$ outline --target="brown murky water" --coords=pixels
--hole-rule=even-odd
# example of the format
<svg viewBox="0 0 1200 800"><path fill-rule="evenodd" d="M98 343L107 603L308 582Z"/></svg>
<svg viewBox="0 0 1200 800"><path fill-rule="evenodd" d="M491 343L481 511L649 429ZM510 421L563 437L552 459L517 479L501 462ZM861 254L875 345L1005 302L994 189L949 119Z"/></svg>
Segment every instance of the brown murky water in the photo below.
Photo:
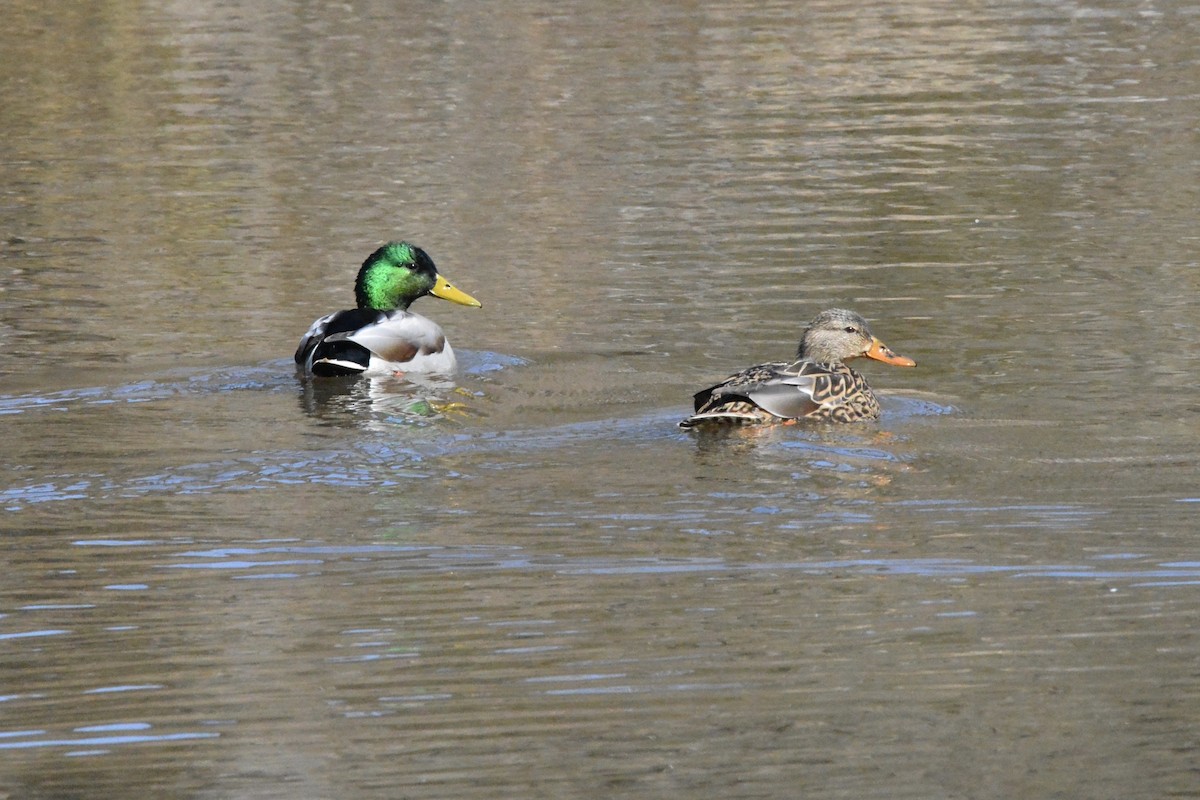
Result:
<svg viewBox="0 0 1200 800"><path fill-rule="evenodd" d="M1198 353L1200 7L1193 3L600 3L17 3L9 6L0 36L0 412L4 436L0 512L0 796L19 798L841 797L845 798L1200 797L1200 622ZM447 329L463 366L456 386L298 381L289 355L314 316L349 304L354 269L380 241L401 236L423 245L452 280L485 303L476 311L425 298L416 307ZM696 435L676 429L693 391L751 362L788 356L804 320L832 304L856 308L917 370L864 367L885 401L880 423Z"/></svg>

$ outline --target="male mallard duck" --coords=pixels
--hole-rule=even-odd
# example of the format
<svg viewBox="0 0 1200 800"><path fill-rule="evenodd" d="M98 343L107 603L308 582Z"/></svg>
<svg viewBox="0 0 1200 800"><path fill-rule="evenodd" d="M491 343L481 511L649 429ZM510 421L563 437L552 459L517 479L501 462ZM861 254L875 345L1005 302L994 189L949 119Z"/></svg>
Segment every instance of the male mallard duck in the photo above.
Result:
<svg viewBox="0 0 1200 800"><path fill-rule="evenodd" d="M480 307L480 302L454 287L439 274L432 260L422 249L405 242L391 242L378 249L367 258L358 273L355 286L357 308L335 312L317 319L301 339L294 357L307 373L318 376L351 375L386 375L409 372L452 373L456 366L455 356L440 327L433 321L407 310L412 301L429 294L467 306Z"/></svg>
<svg viewBox="0 0 1200 800"><path fill-rule="evenodd" d="M843 309L829 309L817 315L802 334L796 358L793 362L774 362L755 366L731 376L721 383L694 394L695 414L680 423L680 427L691 428L706 422L762 424L807 418L846 422L878 418L881 411L878 401L863 377L843 362L855 358L866 357L897 366L916 366L914 361L893 352L869 331L866 321L859 314Z"/></svg>

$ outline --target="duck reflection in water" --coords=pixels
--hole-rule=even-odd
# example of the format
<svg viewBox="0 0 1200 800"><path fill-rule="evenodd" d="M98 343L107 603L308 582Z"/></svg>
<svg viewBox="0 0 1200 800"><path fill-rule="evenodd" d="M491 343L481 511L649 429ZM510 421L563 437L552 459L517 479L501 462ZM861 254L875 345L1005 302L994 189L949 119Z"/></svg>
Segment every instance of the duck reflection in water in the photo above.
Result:
<svg viewBox="0 0 1200 800"><path fill-rule="evenodd" d="M393 378L360 378L342 377L317 380L305 379L301 381L299 400L305 413L325 423L347 428L386 426L399 424L424 425L440 420L460 419L472 413L469 402L476 397L472 392L457 386L454 381L440 376L422 375L406 375L404 380Z"/></svg>

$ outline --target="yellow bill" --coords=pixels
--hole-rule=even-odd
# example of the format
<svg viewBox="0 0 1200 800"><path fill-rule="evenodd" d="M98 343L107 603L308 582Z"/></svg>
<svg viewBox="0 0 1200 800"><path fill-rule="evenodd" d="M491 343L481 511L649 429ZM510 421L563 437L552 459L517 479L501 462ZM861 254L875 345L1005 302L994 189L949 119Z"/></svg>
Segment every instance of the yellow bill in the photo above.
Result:
<svg viewBox="0 0 1200 800"><path fill-rule="evenodd" d="M440 298L456 303L473 307L481 307L481 303L470 295L458 289L451 284L442 276L438 273L435 284L430 293Z"/></svg>

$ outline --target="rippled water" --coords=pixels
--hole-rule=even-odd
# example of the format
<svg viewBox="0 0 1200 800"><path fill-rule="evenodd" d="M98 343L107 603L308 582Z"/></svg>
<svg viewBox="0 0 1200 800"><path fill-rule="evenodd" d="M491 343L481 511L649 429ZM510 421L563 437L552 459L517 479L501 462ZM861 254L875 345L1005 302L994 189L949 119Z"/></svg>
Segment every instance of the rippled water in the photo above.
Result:
<svg viewBox="0 0 1200 800"><path fill-rule="evenodd" d="M0 488L0 795L12 797L1180 797L1197 795L1200 441L1196 310L1200 5L1185 3L829 3L804 3L214 4L152 2L126 7L15 3L0 36L0 413L5 468ZM349 304L354 269L381 240L415 240L483 309L420 300L453 340L463 368L456 381L304 382L289 355L313 317ZM863 367L885 403L879 423L691 433L677 429L694 391L750 363L787 357L806 319L832 305L854 307L916 370Z"/></svg>

